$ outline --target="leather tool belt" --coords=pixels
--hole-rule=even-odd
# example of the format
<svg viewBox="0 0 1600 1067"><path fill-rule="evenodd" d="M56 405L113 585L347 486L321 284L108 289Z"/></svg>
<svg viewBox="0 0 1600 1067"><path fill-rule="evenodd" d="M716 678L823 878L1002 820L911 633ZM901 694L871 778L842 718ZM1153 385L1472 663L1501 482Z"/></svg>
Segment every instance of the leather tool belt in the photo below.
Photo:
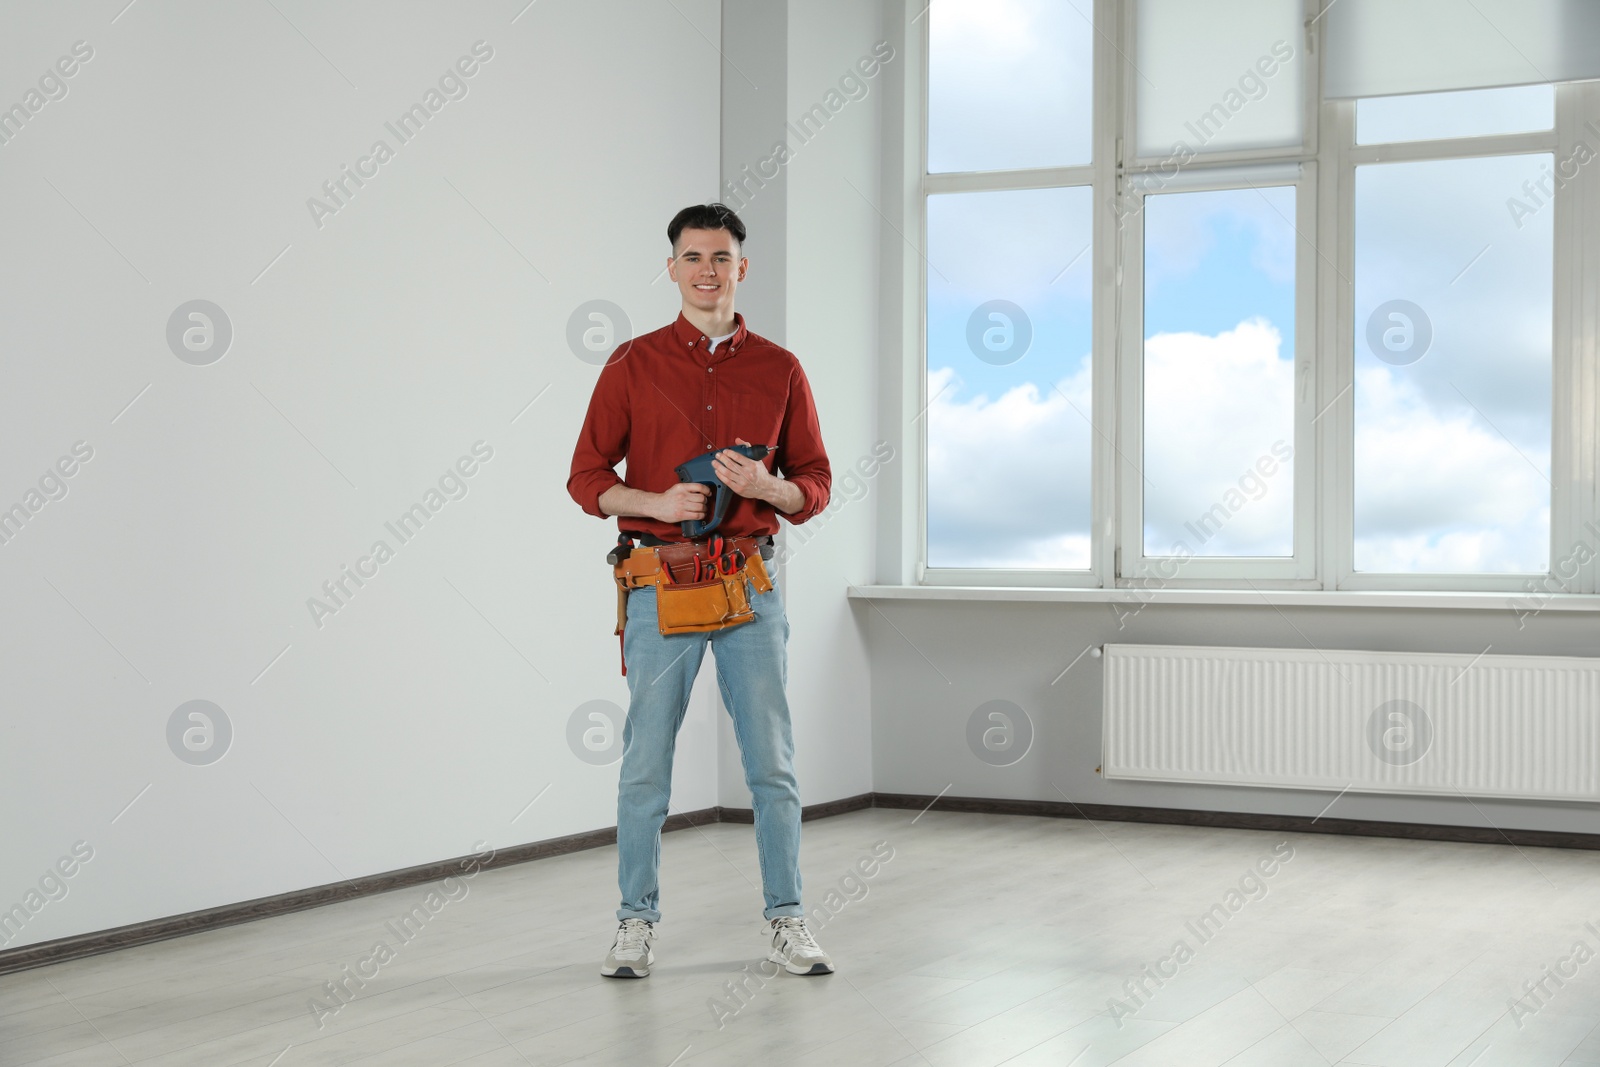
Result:
<svg viewBox="0 0 1600 1067"><path fill-rule="evenodd" d="M625 632L627 595L633 589L649 585L657 589L658 629L663 636L714 631L753 621L756 617L750 602L750 588L765 594L773 588L761 550L770 539L753 537L710 537L699 540L629 548L630 540L626 534L612 554L614 579L618 589L618 615L615 633L621 639ZM624 655L621 674L627 675Z"/></svg>

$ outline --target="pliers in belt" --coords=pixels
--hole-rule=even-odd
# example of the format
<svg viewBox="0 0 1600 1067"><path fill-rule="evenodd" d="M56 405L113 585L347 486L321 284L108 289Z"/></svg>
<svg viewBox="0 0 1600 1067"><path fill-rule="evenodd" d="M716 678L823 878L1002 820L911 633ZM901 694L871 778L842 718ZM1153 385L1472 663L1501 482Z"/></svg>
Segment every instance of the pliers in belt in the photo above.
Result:
<svg viewBox="0 0 1600 1067"><path fill-rule="evenodd" d="M709 542L710 556L703 561L697 554L694 563L694 581L709 580L737 573L742 563L741 554L725 542L721 535L716 535Z"/></svg>

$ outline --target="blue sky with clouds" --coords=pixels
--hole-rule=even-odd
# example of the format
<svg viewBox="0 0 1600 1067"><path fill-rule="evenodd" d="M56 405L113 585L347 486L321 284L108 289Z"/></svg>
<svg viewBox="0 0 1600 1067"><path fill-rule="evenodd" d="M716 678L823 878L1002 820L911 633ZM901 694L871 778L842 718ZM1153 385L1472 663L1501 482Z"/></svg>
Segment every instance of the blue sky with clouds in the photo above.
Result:
<svg viewBox="0 0 1600 1067"><path fill-rule="evenodd" d="M1538 572L1547 566L1549 531L1551 214L1547 209L1514 219L1506 203L1549 162L1547 156L1362 167L1356 182L1355 386L1328 417L1354 420L1356 567L1376 571ZM1075 188L936 195L928 200L929 560L931 566L1082 568L1089 563L1090 345L1090 193ZM1159 552L1234 487L1250 462L1292 433L1295 238L1291 186L1218 192L1152 194L1145 208L1146 551ZM1086 58L1092 29L1077 8L1019 0L941 1L932 8L930 166L939 170L1086 162L1088 120ZM1293 483L1284 471L1203 546L1204 553L1272 555L1290 551ZM1365 320L1396 298L1420 306L1433 334L1428 351L1413 363L1379 359L1365 344ZM996 299L1021 307L1033 334L1026 353L975 351L968 334L974 310ZM1465 122L1436 97L1424 102L1411 126ZM1542 108L1539 97L1519 89L1495 114ZM1464 97L1457 110L1490 114L1482 95ZM1011 316L983 318L1001 341ZM1403 101L1384 118L1405 124Z"/></svg>

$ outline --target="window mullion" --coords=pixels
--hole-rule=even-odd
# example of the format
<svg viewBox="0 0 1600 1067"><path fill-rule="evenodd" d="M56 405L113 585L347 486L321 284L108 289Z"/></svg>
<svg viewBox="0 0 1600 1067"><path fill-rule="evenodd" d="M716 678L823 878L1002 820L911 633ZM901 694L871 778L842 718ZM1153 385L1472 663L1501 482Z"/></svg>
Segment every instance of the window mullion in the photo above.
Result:
<svg viewBox="0 0 1600 1067"><path fill-rule="evenodd" d="M1321 389L1315 416L1319 458L1318 469L1318 572L1323 589L1336 590L1353 573L1353 441L1354 384L1353 285L1353 166L1349 159L1349 147L1353 144L1354 106L1346 101L1331 101L1321 107L1321 154L1324 165L1319 168L1318 209L1320 246L1328 251L1328 259L1319 262L1319 382Z"/></svg>
<svg viewBox="0 0 1600 1067"><path fill-rule="evenodd" d="M1582 166L1555 198L1554 303L1553 434L1552 478L1554 485L1552 517L1551 589L1592 594L1600 589L1600 501L1595 493L1600 473L1600 430L1593 415L1600 392L1600 370L1597 366L1597 314L1596 287L1600 285L1600 179L1589 166ZM1593 158L1592 134L1584 119L1600 114L1600 87L1591 82L1556 86L1556 162Z"/></svg>
<svg viewBox="0 0 1600 1067"><path fill-rule="evenodd" d="M1119 153L1123 132L1122 118L1129 110L1125 99L1126 73L1114 42L1121 37L1123 0L1095 0L1093 15L1096 25L1110 29L1098 35L1095 47L1093 167L1096 206L1092 230L1094 246L1092 350L1093 409L1091 519L1092 565L1101 588L1116 587L1120 524L1117 510L1123 494L1118 482L1120 464L1109 442L1116 442L1122 432L1117 403L1120 286L1104 281L1116 277L1120 253L1116 219L1121 173Z"/></svg>

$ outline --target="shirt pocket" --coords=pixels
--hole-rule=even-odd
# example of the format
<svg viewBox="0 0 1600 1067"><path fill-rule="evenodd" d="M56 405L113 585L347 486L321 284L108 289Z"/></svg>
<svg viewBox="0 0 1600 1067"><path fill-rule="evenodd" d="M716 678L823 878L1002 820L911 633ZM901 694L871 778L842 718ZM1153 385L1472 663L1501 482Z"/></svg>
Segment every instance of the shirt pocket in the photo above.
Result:
<svg viewBox="0 0 1600 1067"><path fill-rule="evenodd" d="M778 446L784 413L784 397L780 389L762 390L759 385L751 384L729 390L724 402L726 421L723 425L727 444L731 445L736 436L752 444Z"/></svg>

